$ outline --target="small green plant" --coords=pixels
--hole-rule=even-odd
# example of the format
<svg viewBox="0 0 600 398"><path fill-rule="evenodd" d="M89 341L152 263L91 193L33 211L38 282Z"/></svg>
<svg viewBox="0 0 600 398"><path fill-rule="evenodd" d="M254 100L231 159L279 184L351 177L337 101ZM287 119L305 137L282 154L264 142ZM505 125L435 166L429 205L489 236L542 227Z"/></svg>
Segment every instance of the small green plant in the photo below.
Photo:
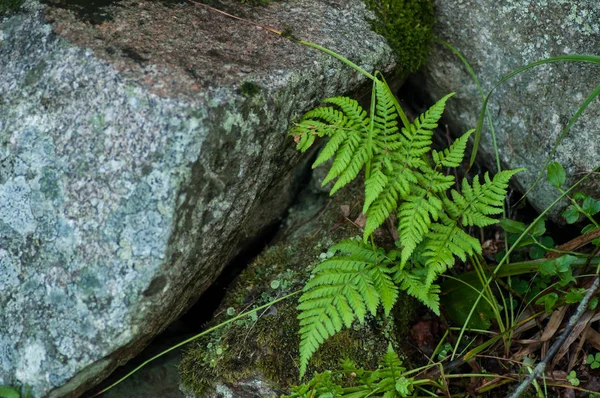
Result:
<svg viewBox="0 0 600 398"><path fill-rule="evenodd" d="M592 369L596 369L600 368L600 352L597 352L595 355L591 354L590 353L587 357L586 364L590 365L591 370Z"/></svg>
<svg viewBox="0 0 600 398"><path fill-rule="evenodd" d="M378 369L372 371L359 368L351 361L343 361L342 366L343 371L336 373L329 371L316 374L309 382L294 388L293 393L286 398L338 397L367 397L374 393L383 397L406 397L411 396L416 386L424 384L435 384L428 380L416 380L408 376L401 360L390 346L387 352L381 359ZM347 379L351 380L352 386L346 387Z"/></svg>
<svg viewBox="0 0 600 398"><path fill-rule="evenodd" d="M573 369L567 376L566 378L568 382L572 385L576 387L580 385L580 381L577 376L576 372Z"/></svg>
<svg viewBox="0 0 600 398"><path fill-rule="evenodd" d="M453 349L452 345L448 343L445 343L441 348L437 356L438 361L441 361L448 357L451 353L452 353Z"/></svg>

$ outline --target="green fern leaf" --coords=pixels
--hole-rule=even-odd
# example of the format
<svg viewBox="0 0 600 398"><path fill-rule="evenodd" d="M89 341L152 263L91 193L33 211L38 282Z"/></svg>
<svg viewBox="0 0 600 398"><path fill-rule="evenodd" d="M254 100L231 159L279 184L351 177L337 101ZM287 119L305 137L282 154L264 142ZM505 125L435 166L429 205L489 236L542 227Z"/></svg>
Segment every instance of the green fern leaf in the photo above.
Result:
<svg viewBox="0 0 600 398"><path fill-rule="evenodd" d="M455 141L450 147L446 149L442 152L438 152L435 150L432 151L432 157L436 166L452 167L455 168L459 166L463 160L465 151L469 136L473 133L474 130L470 130Z"/></svg>
<svg viewBox="0 0 600 398"><path fill-rule="evenodd" d="M408 294L416 298L432 310L435 314L440 315L440 303L439 295L441 291L440 286L426 283L426 278L427 270L423 268L420 269L421 273L426 275L419 275L418 271L414 270L408 271L402 268L398 267L394 276L394 279L399 286L403 290Z"/></svg>
<svg viewBox="0 0 600 398"><path fill-rule="evenodd" d="M446 101L455 93L452 93L445 96L419 117L407 128L403 128L402 132L406 140L405 144L402 149L402 154L411 158L417 158L429 152L432 141L433 131L437 126L437 123L443 113Z"/></svg>
<svg viewBox="0 0 600 398"><path fill-rule="evenodd" d="M330 136L330 140L321 152L312 166L315 167L335 156L334 162L328 174L323 182L323 186L339 177L330 194L332 194L355 178L365 164L371 157L371 151L367 144L370 126L370 121L365 110L356 101L346 97L325 98L324 102L335 105L338 109L330 106L316 108L306 113L300 122L296 125L291 134L297 143L297 148L303 152L312 146L316 137Z"/></svg>
<svg viewBox="0 0 600 398"><path fill-rule="evenodd" d="M371 272L372 279L380 298L384 311L385 317L389 316L390 312L398 297L398 289L390 275L394 271L390 268L384 267L374 267Z"/></svg>
<svg viewBox="0 0 600 398"><path fill-rule="evenodd" d="M391 262L382 251L374 251L368 246L357 240L345 240L331 249L340 253L318 265L313 271L313 277L306 284L298 306L300 325L300 372L302 377L306 371L308 361L324 340L338 332L344 327L350 327L355 318L362 323L367 313L375 314L380 303L383 307L387 315L397 298L398 291L389 274Z"/></svg>
<svg viewBox="0 0 600 398"><path fill-rule="evenodd" d="M455 177L452 175L446 175L435 170L431 169L427 169L424 174L417 174L419 185L425 189L434 193L445 192L452 187L455 183Z"/></svg>
<svg viewBox="0 0 600 398"><path fill-rule="evenodd" d="M399 223L398 228L400 240L402 245L401 260L401 264L405 264L412 254L417 245L421 243L425 235L429 232L429 228L433 220L437 221L439 212L442 210L442 201L421 188L419 195L414 195L408 196L398 209L398 217Z"/></svg>
<svg viewBox="0 0 600 398"><path fill-rule="evenodd" d="M481 254L481 246L478 240L464 232L455 220L453 220L441 213L440 215L441 223L435 223L431 225L431 230L426 237L427 240L425 244L423 256L426 258L425 262L428 272L426 283L430 284L442 273L449 267L453 266L455 261L453 256L458 256L461 260L466 261L466 257L475 253Z"/></svg>
<svg viewBox="0 0 600 398"><path fill-rule="evenodd" d="M493 224L499 221L487 216L502 213L502 207L508 186L508 182L512 176L523 169L517 169L515 170L506 170L496 174L492 181L486 171L484 178L484 184L479 183L479 176L475 177L471 186L466 179L462 185L462 194L454 190L451 193L454 205L448 206L452 217L461 220L463 226L478 226L482 227Z"/></svg>
<svg viewBox="0 0 600 398"><path fill-rule="evenodd" d="M395 106L393 96L385 83L379 80L375 80L376 102L376 111L374 117L375 131L379 140L385 142L388 140L391 142L395 141L393 134L398 131L397 123L398 115Z"/></svg>
<svg viewBox="0 0 600 398"><path fill-rule="evenodd" d="M297 143L297 149L304 153L314 142L316 137L333 136L338 131L344 131L344 127L351 123L346 116L338 110L331 107L320 107L307 112L291 132Z"/></svg>
<svg viewBox="0 0 600 398"><path fill-rule="evenodd" d="M365 197L372 201L367 208L363 208L363 213L366 213L367 217L363 237L366 242L368 237L381 225L398 206L398 199L407 197L410 192L410 183L417 183L417 178L414 171L406 167L404 168L397 168L394 173L390 173L387 177L386 184L381 186L376 186L379 181L374 181L380 171L379 169L375 169L370 178L366 181L365 186L369 189L366 193ZM376 196L376 200L372 198Z"/></svg>
<svg viewBox="0 0 600 398"><path fill-rule="evenodd" d="M367 212L371 204L377 199L388 183L389 179L382 170L378 168L372 172L371 176L365 182L365 199L363 209L363 213Z"/></svg>
<svg viewBox="0 0 600 398"><path fill-rule="evenodd" d="M339 149L342 144L348 139L347 133L343 130L338 130L332 136L324 147L315 161L311 167L314 168L332 158Z"/></svg>
<svg viewBox="0 0 600 398"><path fill-rule="evenodd" d="M324 186L334 178L340 176L330 191L330 195L332 195L338 190L356 178L362 168L368 161L372 157L367 147L363 145L353 152L348 158L344 159L344 163L348 161L343 169L340 167L336 168L336 162L340 157L338 156L335 160L329 173L324 180L322 185Z"/></svg>

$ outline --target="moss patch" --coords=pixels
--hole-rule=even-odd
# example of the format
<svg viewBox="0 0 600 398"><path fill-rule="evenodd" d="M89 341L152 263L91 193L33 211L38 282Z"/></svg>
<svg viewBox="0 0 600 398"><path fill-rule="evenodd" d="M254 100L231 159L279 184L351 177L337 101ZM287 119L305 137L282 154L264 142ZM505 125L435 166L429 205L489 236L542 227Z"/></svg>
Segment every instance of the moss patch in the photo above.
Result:
<svg viewBox="0 0 600 398"><path fill-rule="evenodd" d="M255 379L268 383L274 392L286 392L289 386L298 384L298 349L299 345L297 313L297 297L280 303L263 313L256 313L218 330L195 343L184 355L179 368L183 385L198 396L204 396L215 387L215 383L222 383L233 388L242 380ZM323 201L325 208L307 221L295 220L290 228L282 232L278 243L266 250L239 276L231 287L212 324L218 324L240 313L302 288L310 274L311 269L316 266L332 245L343 239L361 234L359 228L350 221L359 216L362 193L358 188L347 187L329 202ZM385 352L390 341L398 353L407 352L407 348L404 344L417 307L414 300L402 294L395 307L393 319L385 320L383 316L371 317L364 325L356 324L350 329L346 329L326 341L312 358L307 374L338 368L340 361L346 358L353 360L360 366L375 368L378 360ZM352 211L348 218L343 217L341 205L348 205ZM296 214L302 211L291 211ZM352 186L362 186L357 183Z"/></svg>
<svg viewBox="0 0 600 398"><path fill-rule="evenodd" d="M434 8L431 0L364 0L367 7L375 12L377 18L370 21L373 30L386 38L388 43L395 53L399 64L407 74L417 71L426 61L429 48L433 38L432 29L434 22Z"/></svg>
<svg viewBox="0 0 600 398"><path fill-rule="evenodd" d="M24 1L25 0L0 0L0 17L8 14L9 13L16 11L20 8Z"/></svg>

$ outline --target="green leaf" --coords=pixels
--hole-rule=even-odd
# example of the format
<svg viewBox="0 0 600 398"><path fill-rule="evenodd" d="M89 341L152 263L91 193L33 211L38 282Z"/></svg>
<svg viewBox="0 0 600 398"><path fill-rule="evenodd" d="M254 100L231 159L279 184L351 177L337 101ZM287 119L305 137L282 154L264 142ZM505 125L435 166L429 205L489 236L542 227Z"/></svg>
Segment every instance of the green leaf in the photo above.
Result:
<svg viewBox="0 0 600 398"><path fill-rule="evenodd" d="M542 245L549 248L553 248L555 247L555 243L551 236L543 236L541 240Z"/></svg>
<svg viewBox="0 0 600 398"><path fill-rule="evenodd" d="M540 273L543 275L558 276L560 279L559 285L564 286L571 282L575 281L572 275L572 271L571 264L577 261L577 257L570 255L563 255L561 257L543 262L540 266Z"/></svg>
<svg viewBox="0 0 600 398"><path fill-rule="evenodd" d="M575 199L576 201L583 200L584 200L589 196L583 192L579 191L578 191L573 195L573 199Z"/></svg>
<svg viewBox="0 0 600 398"><path fill-rule="evenodd" d="M520 234L524 232L526 228L525 224L521 222L508 219L502 219L499 224L506 232Z"/></svg>
<svg viewBox="0 0 600 398"><path fill-rule="evenodd" d="M536 299L536 304L539 305L543 304L545 308L545 312L550 313L553 311L555 305L558 300L558 295L555 293L550 293L540 297L537 301Z"/></svg>
<svg viewBox="0 0 600 398"><path fill-rule="evenodd" d="M565 183L566 175L565 171L562 165L557 162L553 162L548 165L547 178L551 185L555 187L560 189L561 186Z"/></svg>
<svg viewBox="0 0 600 398"><path fill-rule="evenodd" d="M529 253L530 258L533 260L544 258L544 257L546 254L546 250L539 246L534 246Z"/></svg>
<svg viewBox="0 0 600 398"><path fill-rule="evenodd" d="M363 324L367 313L374 315L380 303L388 315L398 295L398 287L394 284L390 274L391 262L382 250L374 251L370 246L355 240L344 240L331 249L340 253L321 263L313 270L313 276L306 284L298 305L300 326L300 372L301 378L305 374L309 359L324 341L344 328L349 328L356 319Z"/></svg>
<svg viewBox="0 0 600 398"><path fill-rule="evenodd" d="M456 140L454 142L450 147L446 149L442 152L432 151L432 157L436 166L438 165L446 167L451 167L455 168L459 166L463 159L468 139L474 130L470 130L462 136Z"/></svg>
<svg viewBox="0 0 600 398"><path fill-rule="evenodd" d="M20 392L17 390L9 386L1 385L0 386L0 397L3 398L20 398L21 396Z"/></svg>
<svg viewBox="0 0 600 398"><path fill-rule="evenodd" d="M565 302L569 304L576 303L580 302L583 298L585 295L586 291L587 290L583 288L579 288L577 289L572 289L566 294L565 298Z"/></svg>
<svg viewBox="0 0 600 398"><path fill-rule="evenodd" d="M460 327L464 325L471 310L473 304L477 299L482 286L475 272L458 275L457 279L446 279L441 286L442 289L441 302L449 317ZM494 313L492 308L487 301L481 299L477 305L474 313L467 325L468 328L487 330L491 327L491 323L490 319L494 319Z"/></svg>
<svg viewBox="0 0 600 398"><path fill-rule="evenodd" d="M591 364L595 361L594 356L593 354L588 354L586 364Z"/></svg>
<svg viewBox="0 0 600 398"><path fill-rule="evenodd" d="M568 224L573 224L578 221L580 215L576 208L573 206L569 206L562 214Z"/></svg>
<svg viewBox="0 0 600 398"><path fill-rule="evenodd" d="M401 397L407 397L411 395L413 390L413 385L414 381L412 379L408 379L404 377L399 377L396 381L395 386L395 390L399 393Z"/></svg>
<svg viewBox="0 0 600 398"><path fill-rule="evenodd" d="M591 215L594 215L600 212L600 201L594 199L590 197L586 197L583 202L581 208L586 212Z"/></svg>
<svg viewBox="0 0 600 398"><path fill-rule="evenodd" d="M571 371L567 376L567 379L571 385L575 386L579 386L580 384L580 380L578 379L575 371Z"/></svg>
<svg viewBox="0 0 600 398"><path fill-rule="evenodd" d="M538 237L542 235L546 232L545 221L546 221L543 217L535 223L529 233L534 237Z"/></svg>

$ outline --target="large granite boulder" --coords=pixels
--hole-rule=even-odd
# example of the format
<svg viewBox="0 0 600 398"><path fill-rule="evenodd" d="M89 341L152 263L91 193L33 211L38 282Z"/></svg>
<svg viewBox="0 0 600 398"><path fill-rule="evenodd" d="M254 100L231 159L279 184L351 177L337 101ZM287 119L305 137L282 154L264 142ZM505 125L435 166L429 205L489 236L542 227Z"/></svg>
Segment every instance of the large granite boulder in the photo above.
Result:
<svg viewBox="0 0 600 398"><path fill-rule="evenodd" d="M197 299L230 260L267 225L276 222L288 206L303 161L286 133L290 123L324 97L356 90L365 79L334 59L242 21L235 20L190 3L169 1L46 1L28 0L20 12L0 21L0 384L31 387L33 397L77 397L136 353ZM373 33L364 18L368 13L360 0L299 0L291 2L274 2L267 7L252 8L235 1L222 1L221 6L231 13L264 24L290 27L296 36L319 43L349 57L367 69L390 70L394 64L392 53L381 37Z"/></svg>
<svg viewBox="0 0 600 398"><path fill-rule="evenodd" d="M570 54L598 54L600 38L600 1L568 2L557 0L538 0L523 2L508 0L436 0L435 4L437 21L435 29L437 36L451 44L465 56L478 76L486 93L504 75L525 64L548 57ZM494 93L490 103L490 109L494 122L499 152L504 168L526 167L528 171L517 174L514 179L523 191L529 189L541 171L555 141L570 118L584 100L600 82L600 66L588 64L557 63L531 70L506 82ZM442 44L436 44L432 49L421 80L417 82L432 98L439 98L452 90L458 93L448 104L445 115L454 127L457 134L475 127L482 102L475 85L460 60ZM564 165L571 183L580 178L582 172L590 171L600 163L600 103L595 99L583 116L570 131L559 147L554 159ZM545 181L545 176L528 197L536 209L543 211L560 193ZM483 133L480 151L487 165L495 169L494 151L490 131L487 127ZM587 186L588 193L600 193L600 180L593 178ZM551 213L556 220L559 208Z"/></svg>

